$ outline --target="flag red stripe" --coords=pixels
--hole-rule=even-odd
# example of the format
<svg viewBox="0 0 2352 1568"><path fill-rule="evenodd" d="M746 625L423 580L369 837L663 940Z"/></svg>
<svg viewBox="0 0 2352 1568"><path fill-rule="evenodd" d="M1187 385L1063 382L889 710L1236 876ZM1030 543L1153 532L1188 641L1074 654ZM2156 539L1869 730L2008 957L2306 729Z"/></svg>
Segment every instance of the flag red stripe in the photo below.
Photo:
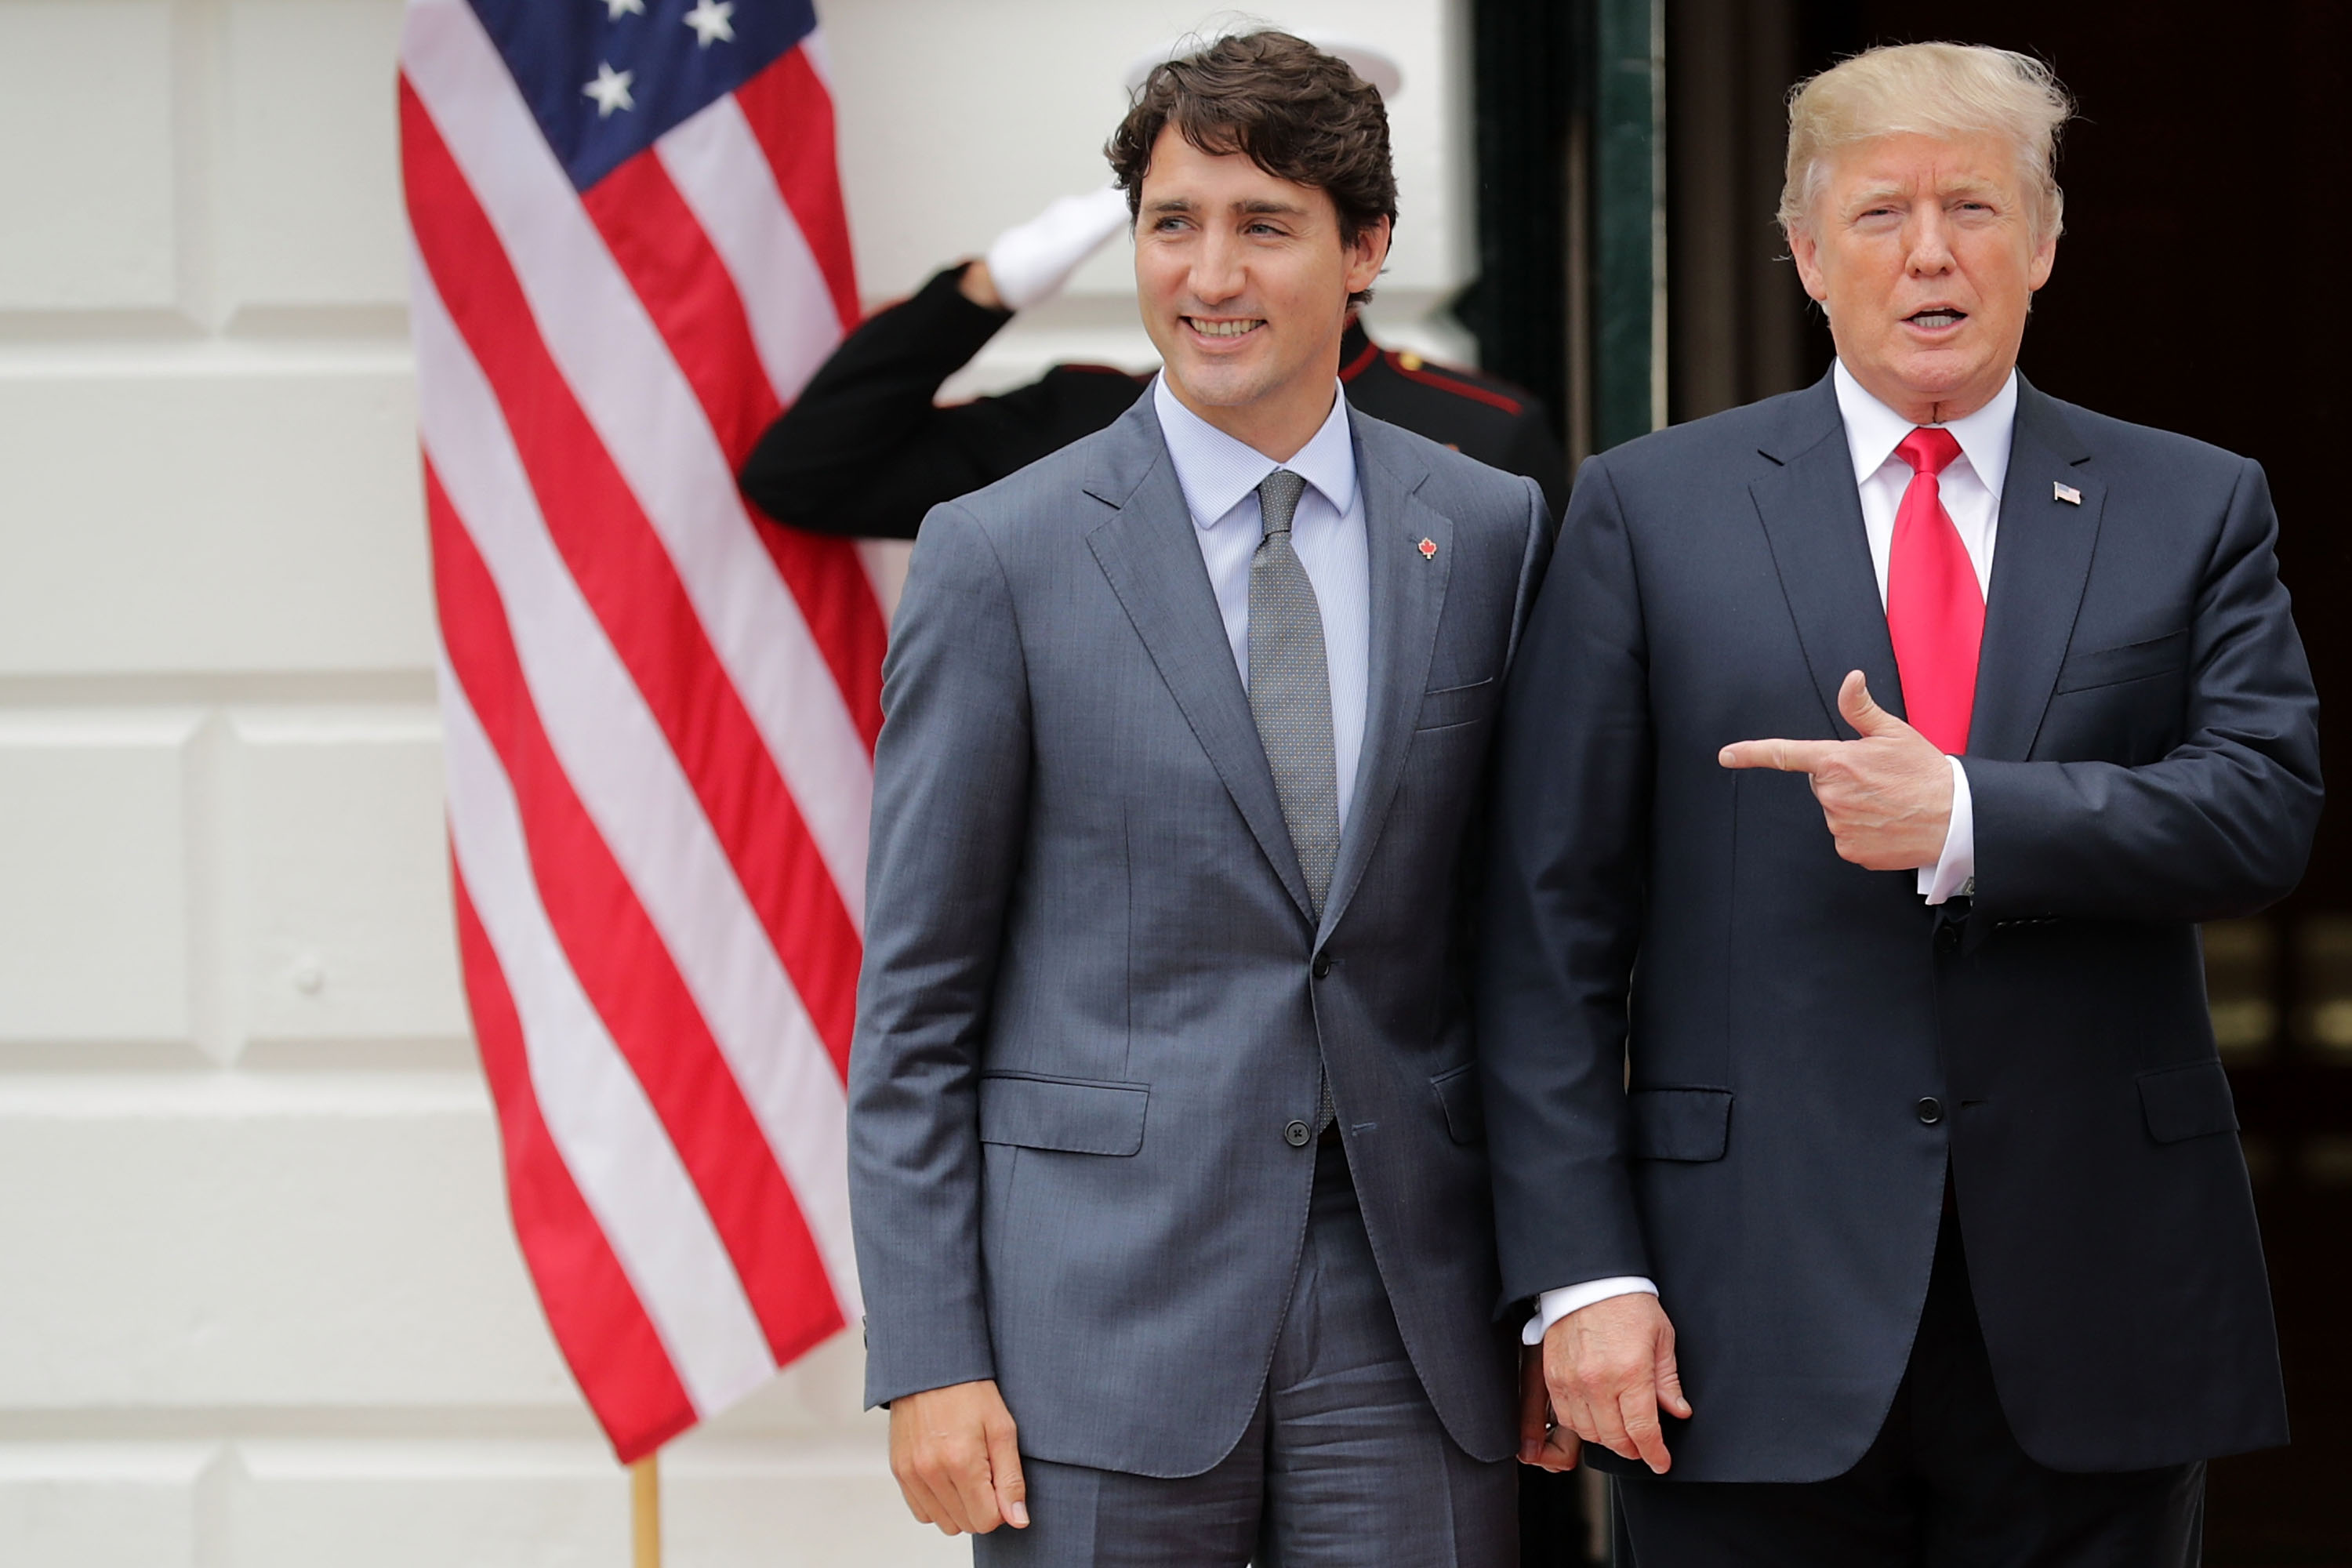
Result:
<svg viewBox="0 0 2352 1568"><path fill-rule="evenodd" d="M814 1026L844 1078L854 1016L859 943L845 906L798 807L696 615L670 559L536 331L526 299L491 226L423 106L404 79L400 93L408 203L418 247L446 307L502 407L551 539L670 743Z"/></svg>
<svg viewBox="0 0 2352 1568"><path fill-rule="evenodd" d="M521 1026L501 969L458 869L453 876L457 938L466 987L485 1073L498 1113L512 1223L545 1310L552 1336L624 1463L651 1452L694 1423L697 1415L645 1310L567 1169L540 1111L530 1079Z"/></svg>
<svg viewBox="0 0 2352 1568"><path fill-rule="evenodd" d="M656 156L650 150L622 164L583 197L584 206L694 390L733 468L740 464L781 409L759 365L751 327L731 277ZM763 520L755 526L821 649L870 756L880 726L880 672L887 635L869 582L849 542L776 526Z"/></svg>
<svg viewBox="0 0 2352 1568"><path fill-rule="evenodd" d="M645 1090L708 1210L781 1365L841 1326L841 1315L820 1256L781 1168L769 1157L760 1127L667 949L568 780L540 724L494 582L428 461L425 489L436 588L449 661L515 792L542 905L586 995Z"/></svg>
<svg viewBox="0 0 2352 1568"><path fill-rule="evenodd" d="M839 184L835 124L830 94L802 47L794 47L736 91L736 97L767 157L780 189L827 281L845 331L861 320L847 222Z"/></svg>
<svg viewBox="0 0 2352 1568"><path fill-rule="evenodd" d="M751 327L727 268L656 155L648 150L623 163L583 196L583 205L656 325L709 419L730 468L739 468L761 433L782 410L763 374L742 373L759 364Z"/></svg>

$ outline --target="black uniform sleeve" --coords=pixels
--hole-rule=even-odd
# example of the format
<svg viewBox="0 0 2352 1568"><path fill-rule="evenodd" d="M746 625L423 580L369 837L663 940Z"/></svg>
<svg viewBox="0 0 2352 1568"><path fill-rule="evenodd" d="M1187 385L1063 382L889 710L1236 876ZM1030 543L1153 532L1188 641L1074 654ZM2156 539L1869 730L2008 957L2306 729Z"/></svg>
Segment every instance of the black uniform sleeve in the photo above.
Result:
<svg viewBox="0 0 2352 1568"><path fill-rule="evenodd" d="M929 507L989 481L969 471L959 444L942 437L932 400L940 384L965 363L1011 319L1011 312L977 305L959 291L961 265L938 272L918 293L862 322L819 370L794 404L764 432L744 464L738 479L746 497L773 519L827 534L910 538Z"/></svg>
<svg viewBox="0 0 2352 1568"><path fill-rule="evenodd" d="M1548 416L1540 404L1530 400L1514 425L1508 469L1535 480L1542 489L1548 510L1556 528L1565 512L1570 487L1565 454L1550 428Z"/></svg>
<svg viewBox="0 0 2352 1568"><path fill-rule="evenodd" d="M1011 318L1011 312L979 306L960 293L961 265L938 273L918 293L869 319L846 339L813 378L795 405L765 431L738 475L743 493L768 516L795 527L835 536L911 539L931 508L997 480L1066 444L1108 426L1136 399L1140 384L1122 372L1087 366L1056 366L1039 381L1003 395L941 409L932 402L942 382L966 364Z"/></svg>

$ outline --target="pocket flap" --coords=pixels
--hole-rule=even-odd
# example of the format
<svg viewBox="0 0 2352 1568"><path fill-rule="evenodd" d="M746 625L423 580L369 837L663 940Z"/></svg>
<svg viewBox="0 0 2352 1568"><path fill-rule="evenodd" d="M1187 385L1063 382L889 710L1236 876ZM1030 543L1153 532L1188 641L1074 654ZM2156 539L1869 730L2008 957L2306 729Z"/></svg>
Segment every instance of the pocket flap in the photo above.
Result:
<svg viewBox="0 0 2352 1568"><path fill-rule="evenodd" d="M2053 689L2056 694L2108 686L2179 670L2187 665L2189 632L2185 628L2158 637L2127 645L2073 652L2063 663Z"/></svg>
<svg viewBox="0 0 2352 1568"><path fill-rule="evenodd" d="M1633 1091L1629 1097L1633 1124L1633 1152L1634 1158L1690 1162L1707 1162L1723 1158L1727 1149L1728 1121L1733 1096L1729 1090L1702 1088L1671 1088Z"/></svg>
<svg viewBox="0 0 2352 1568"><path fill-rule="evenodd" d="M979 1087L979 1126L982 1142L1090 1154L1130 1157L1140 1151L1149 1090L1146 1085L996 1075L983 1076Z"/></svg>
<svg viewBox="0 0 2352 1568"><path fill-rule="evenodd" d="M1450 1136L1456 1143L1472 1144L1484 1142L1485 1132L1482 1099L1475 1063L1450 1070L1430 1080L1441 1103Z"/></svg>
<svg viewBox="0 0 2352 1568"><path fill-rule="evenodd" d="M2216 1060L2153 1070L2138 1075L2137 1083L2147 1131L2158 1142L2171 1142L2204 1135L2234 1131L2240 1127L2224 1068Z"/></svg>

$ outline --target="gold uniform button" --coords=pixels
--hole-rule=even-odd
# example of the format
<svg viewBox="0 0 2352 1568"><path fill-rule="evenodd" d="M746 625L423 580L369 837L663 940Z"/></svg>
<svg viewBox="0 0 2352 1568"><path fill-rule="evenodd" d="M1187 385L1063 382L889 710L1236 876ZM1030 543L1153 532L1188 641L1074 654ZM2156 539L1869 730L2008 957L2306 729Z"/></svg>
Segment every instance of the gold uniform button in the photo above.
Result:
<svg viewBox="0 0 2352 1568"><path fill-rule="evenodd" d="M1419 355L1409 352L1400 353L1399 363L1402 369L1409 371L1419 371L1424 363Z"/></svg>

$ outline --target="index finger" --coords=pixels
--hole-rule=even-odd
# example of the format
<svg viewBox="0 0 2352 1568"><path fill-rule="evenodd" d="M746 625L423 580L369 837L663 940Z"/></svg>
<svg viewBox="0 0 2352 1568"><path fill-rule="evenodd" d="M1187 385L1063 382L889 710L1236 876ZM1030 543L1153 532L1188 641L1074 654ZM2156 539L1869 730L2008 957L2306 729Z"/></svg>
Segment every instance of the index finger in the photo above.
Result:
<svg viewBox="0 0 2352 1568"><path fill-rule="evenodd" d="M1718 753L1719 765L1728 769L1766 768L1811 773L1824 764L1843 742L1823 741L1796 741L1781 739L1766 739L1737 742L1725 746Z"/></svg>
<svg viewBox="0 0 2352 1568"><path fill-rule="evenodd" d="M1664 1442L1654 1384L1645 1381L1622 1391L1619 1396L1619 1406L1626 1435L1635 1447L1637 1455L1654 1473L1664 1475L1671 1467L1671 1458Z"/></svg>

